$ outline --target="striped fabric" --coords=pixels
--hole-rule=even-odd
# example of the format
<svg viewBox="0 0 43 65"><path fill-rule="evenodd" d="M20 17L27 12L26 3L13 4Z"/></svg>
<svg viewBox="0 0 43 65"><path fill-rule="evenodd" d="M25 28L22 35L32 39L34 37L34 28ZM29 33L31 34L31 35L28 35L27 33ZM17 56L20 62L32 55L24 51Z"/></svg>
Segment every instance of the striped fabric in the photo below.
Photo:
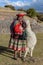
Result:
<svg viewBox="0 0 43 65"><path fill-rule="evenodd" d="M17 42L17 39L12 41L11 42L10 48L16 51L16 50L21 51L25 51L26 47L26 40L18 40Z"/></svg>

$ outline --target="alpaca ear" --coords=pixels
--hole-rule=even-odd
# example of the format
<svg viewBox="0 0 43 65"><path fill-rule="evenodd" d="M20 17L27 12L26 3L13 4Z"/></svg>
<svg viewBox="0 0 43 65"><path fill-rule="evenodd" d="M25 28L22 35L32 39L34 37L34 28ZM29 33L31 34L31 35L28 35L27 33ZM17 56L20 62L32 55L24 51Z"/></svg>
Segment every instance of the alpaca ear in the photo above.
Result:
<svg viewBox="0 0 43 65"><path fill-rule="evenodd" d="M29 25L30 27L30 21L28 20L26 21L27 27Z"/></svg>

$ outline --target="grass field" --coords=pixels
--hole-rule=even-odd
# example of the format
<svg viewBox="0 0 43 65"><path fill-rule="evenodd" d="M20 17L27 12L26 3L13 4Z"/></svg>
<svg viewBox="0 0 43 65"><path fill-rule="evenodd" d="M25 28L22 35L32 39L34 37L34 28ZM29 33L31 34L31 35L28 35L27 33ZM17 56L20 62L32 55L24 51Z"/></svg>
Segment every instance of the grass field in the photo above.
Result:
<svg viewBox="0 0 43 65"><path fill-rule="evenodd" d="M9 43L9 38L11 37L7 34L8 35L4 34L0 34L0 65L43 65L43 33L37 33L36 36L37 36L37 40L38 40L35 48L33 54L34 59L35 57L35 62L30 61L32 60L29 61L25 61L27 62L20 61L22 60L18 58L18 60L17 61L11 58L13 58L13 51L12 51L7 48ZM27 59L29 60L29 58Z"/></svg>

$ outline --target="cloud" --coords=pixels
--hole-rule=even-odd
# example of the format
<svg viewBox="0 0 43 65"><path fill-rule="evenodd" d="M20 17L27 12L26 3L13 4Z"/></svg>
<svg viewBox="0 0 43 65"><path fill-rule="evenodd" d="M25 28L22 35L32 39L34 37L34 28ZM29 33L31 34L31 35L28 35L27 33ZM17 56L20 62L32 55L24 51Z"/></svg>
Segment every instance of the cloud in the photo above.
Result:
<svg viewBox="0 0 43 65"><path fill-rule="evenodd" d="M10 4L11 1L9 0L0 0L0 3L5 3Z"/></svg>
<svg viewBox="0 0 43 65"><path fill-rule="evenodd" d="M33 0L33 2L37 2L37 0Z"/></svg>
<svg viewBox="0 0 43 65"><path fill-rule="evenodd" d="M26 2L19 1L15 2L9 3L15 6L23 7L24 6L30 6L30 3Z"/></svg>
<svg viewBox="0 0 43 65"><path fill-rule="evenodd" d="M0 1L0 3L5 1L1 0Z"/></svg>
<svg viewBox="0 0 43 65"><path fill-rule="evenodd" d="M6 0L0 0L0 3L4 3L9 4L15 6L21 7L26 6L30 6L31 2L25 0L23 1L19 1L21 0L16 1Z"/></svg>
<svg viewBox="0 0 43 65"><path fill-rule="evenodd" d="M6 2L8 4L15 6L23 7L24 6L29 6L31 2L29 2L23 1L25 2L21 1L19 1L13 2L15 1L4 0L4 2Z"/></svg>
<svg viewBox="0 0 43 65"><path fill-rule="evenodd" d="M6 0L3 0L8 4L12 4L10 5L21 7L25 6L29 6L33 3L37 2L37 0L28 1L30 0L25 1L27 0L21 1L20 0L16 1Z"/></svg>

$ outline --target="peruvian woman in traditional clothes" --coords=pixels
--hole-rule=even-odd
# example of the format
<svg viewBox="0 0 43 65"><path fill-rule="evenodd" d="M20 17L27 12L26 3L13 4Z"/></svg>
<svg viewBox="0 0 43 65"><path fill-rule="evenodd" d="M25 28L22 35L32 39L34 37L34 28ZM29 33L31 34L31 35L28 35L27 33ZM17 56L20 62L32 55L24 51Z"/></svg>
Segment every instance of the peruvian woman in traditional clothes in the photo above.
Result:
<svg viewBox="0 0 43 65"><path fill-rule="evenodd" d="M13 34L14 40L13 38L14 42L11 46L12 49L13 47L14 53L14 59L17 59L17 53L19 52L20 55L19 56L21 57L22 50L24 53L26 46L27 45L23 42L26 40L26 35L27 37L25 30L26 32L26 24L23 19L23 16L26 14L21 13L19 14L17 14L17 18L19 19L15 20L13 28L14 30L14 36ZM13 42L13 41L12 40L12 42Z"/></svg>

